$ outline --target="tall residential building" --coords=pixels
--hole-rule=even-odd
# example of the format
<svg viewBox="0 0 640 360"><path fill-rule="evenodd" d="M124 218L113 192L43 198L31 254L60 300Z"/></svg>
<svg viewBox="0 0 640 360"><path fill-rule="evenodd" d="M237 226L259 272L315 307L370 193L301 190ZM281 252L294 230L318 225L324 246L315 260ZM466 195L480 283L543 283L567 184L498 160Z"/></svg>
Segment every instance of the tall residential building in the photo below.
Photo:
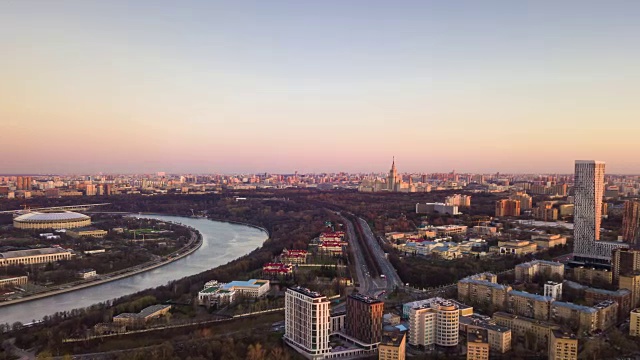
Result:
<svg viewBox="0 0 640 360"><path fill-rule="evenodd" d="M305 354L307 358L314 359L323 359L326 354L330 353L329 341L330 325L329 300L324 296L320 294L301 287L294 287L287 289L285 295L285 331L284 338L285 342L299 352Z"/></svg>
<svg viewBox="0 0 640 360"><path fill-rule="evenodd" d="M624 244L600 241L600 235L604 186L605 163L600 161L586 160L576 160L575 164L574 195L575 208L574 213L574 260L580 262L609 264L611 260L611 252L616 248L628 246Z"/></svg>
<svg viewBox="0 0 640 360"><path fill-rule="evenodd" d="M640 274L636 273L637 274L621 275L619 276L618 289L626 289L631 291L631 307L635 308L640 306Z"/></svg>
<svg viewBox="0 0 640 360"><path fill-rule="evenodd" d="M517 192L513 194L508 197L512 200L516 200L520 201L520 204L521 210L528 210L532 209L532 197L526 193L524 192Z"/></svg>
<svg viewBox="0 0 640 360"><path fill-rule="evenodd" d="M575 335L560 331L561 330L552 330L550 338L548 360L578 360L578 340Z"/></svg>
<svg viewBox="0 0 640 360"><path fill-rule="evenodd" d="M345 326L348 335L366 344L374 344L381 342L382 332L382 322L384 302L361 294L353 294L347 297Z"/></svg>
<svg viewBox="0 0 640 360"><path fill-rule="evenodd" d="M471 205L471 196L467 195L456 194L446 197L444 203L449 206L468 207L472 206Z"/></svg>
<svg viewBox="0 0 640 360"><path fill-rule="evenodd" d="M428 307L419 307L411 309L409 319L409 344L416 346L422 346L430 349L434 345L442 346L446 347L457 346L458 342L459 328L459 310L454 302L442 299L434 299Z"/></svg>
<svg viewBox="0 0 640 360"><path fill-rule="evenodd" d="M383 336L378 348L379 350L379 355L378 360L405 360L406 348L406 333L402 333L398 331L393 331L395 332L385 333Z"/></svg>
<svg viewBox="0 0 640 360"><path fill-rule="evenodd" d="M635 201L628 200L630 201L625 201L624 208L623 218L622 237L624 241L630 244L638 245L640 242L640 201Z"/></svg>
<svg viewBox="0 0 640 360"><path fill-rule="evenodd" d="M618 283L620 275L624 275L633 274L640 271L640 250L632 249L615 249L612 254L612 265L613 283L616 284Z"/></svg>
<svg viewBox="0 0 640 360"><path fill-rule="evenodd" d="M496 202L495 211L495 217L504 217L511 216L515 217L520 216L521 209L520 205L520 201L516 200L504 199Z"/></svg>

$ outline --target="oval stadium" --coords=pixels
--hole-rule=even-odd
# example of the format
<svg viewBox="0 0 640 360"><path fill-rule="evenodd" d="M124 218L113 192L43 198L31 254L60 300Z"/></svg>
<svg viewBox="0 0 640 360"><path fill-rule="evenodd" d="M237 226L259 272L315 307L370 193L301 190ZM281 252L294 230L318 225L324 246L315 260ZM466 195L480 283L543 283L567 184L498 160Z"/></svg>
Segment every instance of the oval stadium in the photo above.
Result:
<svg viewBox="0 0 640 360"><path fill-rule="evenodd" d="M91 218L86 215L74 212L66 211L68 212L53 212L49 213L37 212L31 212L18 216L13 219L13 224L15 228L24 229L63 229L83 227L91 225Z"/></svg>

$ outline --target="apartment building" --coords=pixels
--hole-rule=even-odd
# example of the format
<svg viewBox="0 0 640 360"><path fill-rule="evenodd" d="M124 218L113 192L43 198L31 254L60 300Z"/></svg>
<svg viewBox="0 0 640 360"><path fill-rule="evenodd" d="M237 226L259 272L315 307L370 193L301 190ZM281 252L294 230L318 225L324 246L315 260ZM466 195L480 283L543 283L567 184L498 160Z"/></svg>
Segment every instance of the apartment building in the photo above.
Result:
<svg viewBox="0 0 640 360"><path fill-rule="evenodd" d="M556 276L562 279L564 276L564 264L556 262L541 260L536 260L520 264L515 266L515 277L516 281L531 282L535 276L540 275L550 278Z"/></svg>
<svg viewBox="0 0 640 360"><path fill-rule="evenodd" d="M411 309L409 320L409 344L416 346L421 346L427 348L431 348L435 345L446 347L457 346L459 337L459 308L451 301L441 299L437 299L431 302L429 306Z"/></svg>
<svg viewBox="0 0 640 360"><path fill-rule="evenodd" d="M326 354L330 353L329 339L330 325L329 300L324 296L318 293L302 287L294 287L287 289L285 295L285 328L284 341L290 346L308 358L314 360L324 358Z"/></svg>
<svg viewBox="0 0 640 360"><path fill-rule="evenodd" d="M592 306L608 300L614 301L619 305L618 312L618 321L620 322L624 321L631 310L631 291L626 289L621 289L614 291L592 288L588 288L584 290L584 299L587 305Z"/></svg>
<svg viewBox="0 0 640 360"><path fill-rule="evenodd" d="M528 293L523 291L511 290L508 295L507 306L508 312L518 315L540 320L545 320L549 319L550 311L550 306L554 299L552 297Z"/></svg>
<svg viewBox="0 0 640 360"><path fill-rule="evenodd" d="M489 360L490 346L488 340L488 334L486 330L480 329L473 329L468 331L467 336L467 353L466 360Z"/></svg>
<svg viewBox="0 0 640 360"><path fill-rule="evenodd" d="M630 328L629 332L630 336L636 337L640 337L640 308L636 308L630 312Z"/></svg>
<svg viewBox="0 0 640 360"><path fill-rule="evenodd" d="M532 334L534 338L534 344L530 344L530 347L540 350L547 350L551 331L559 327L557 325L544 321L532 319L529 318L503 312L497 312L493 314L492 320L499 325L509 328L512 332L512 339L513 343L521 343L523 344L528 341L524 338L529 334Z"/></svg>
<svg viewBox="0 0 640 360"><path fill-rule="evenodd" d="M615 249L612 254L612 263L613 283L617 285L619 276L622 274L628 275L629 274L634 274L640 271L640 250L636 249Z"/></svg>
<svg viewBox="0 0 640 360"><path fill-rule="evenodd" d="M550 342L548 356L548 360L578 360L578 340L574 334L570 334L559 330L553 330L550 334Z"/></svg>
<svg viewBox="0 0 640 360"><path fill-rule="evenodd" d="M515 217L520 216L521 210L521 204L519 200L502 199L496 202L495 209L495 217Z"/></svg>
<svg viewBox="0 0 640 360"><path fill-rule="evenodd" d="M606 269L595 268L589 267L580 266L572 269L573 278L577 282L584 284L600 286L604 284L610 285L614 283L613 280L613 272Z"/></svg>
<svg viewBox="0 0 640 360"><path fill-rule="evenodd" d="M459 280L457 284L459 301L474 304L493 304L502 310L506 305L508 293L512 290L510 286L495 283L496 278L486 277L485 274L479 274ZM493 274L488 274L494 276Z"/></svg>
<svg viewBox="0 0 640 360"><path fill-rule="evenodd" d="M382 321L384 304L382 301L360 294L352 294L347 297L345 326L346 326L346 334L366 344L374 344L381 342L382 330Z"/></svg>
<svg viewBox="0 0 640 360"><path fill-rule="evenodd" d="M631 307L634 308L640 306L640 274L635 274L631 275L620 275L618 278L618 289L626 289L631 291Z"/></svg>
<svg viewBox="0 0 640 360"><path fill-rule="evenodd" d="M394 332L386 333L383 336L378 349L379 353L378 360L405 360L406 356L406 334L398 331Z"/></svg>
<svg viewBox="0 0 640 360"><path fill-rule="evenodd" d="M461 316L459 319L460 330L462 333L466 333L474 329L482 329L487 331L489 345L492 352L499 353L505 353L511 350L512 346L512 333L510 329L504 326L501 326L489 320L485 319L482 316L473 315L469 316Z"/></svg>

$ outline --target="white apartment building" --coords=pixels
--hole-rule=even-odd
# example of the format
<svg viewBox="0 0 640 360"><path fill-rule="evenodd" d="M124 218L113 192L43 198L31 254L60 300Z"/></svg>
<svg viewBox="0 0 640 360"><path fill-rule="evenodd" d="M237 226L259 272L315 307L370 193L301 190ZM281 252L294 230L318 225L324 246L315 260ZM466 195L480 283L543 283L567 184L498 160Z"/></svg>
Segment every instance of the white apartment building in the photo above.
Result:
<svg viewBox="0 0 640 360"><path fill-rule="evenodd" d="M551 281L548 281L544 286L544 296L550 297L554 299L555 300L560 300L562 297L562 283L555 282Z"/></svg>
<svg viewBox="0 0 640 360"><path fill-rule="evenodd" d="M284 339L286 343L307 358L312 359L323 359L326 355L330 353L329 338L331 323L329 309L329 300L324 296L318 293L302 287L288 288L285 294L285 332Z"/></svg>
<svg viewBox="0 0 640 360"><path fill-rule="evenodd" d="M418 307L410 309L409 324L409 344L416 346L422 346L426 348L431 348L435 345L448 347L457 345L459 338L459 311L458 306L451 301L441 299L430 302L429 307Z"/></svg>

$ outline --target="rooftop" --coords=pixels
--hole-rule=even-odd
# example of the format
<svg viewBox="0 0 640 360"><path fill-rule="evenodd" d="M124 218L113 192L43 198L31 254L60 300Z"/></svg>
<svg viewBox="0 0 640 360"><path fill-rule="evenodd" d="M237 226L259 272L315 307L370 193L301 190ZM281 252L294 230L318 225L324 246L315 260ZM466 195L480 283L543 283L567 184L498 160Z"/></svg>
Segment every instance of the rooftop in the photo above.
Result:
<svg viewBox="0 0 640 360"><path fill-rule="evenodd" d="M559 301L556 301L551 305L555 307L557 306L567 308L581 312L588 313L596 313L597 311L598 310L592 307L580 305L572 303Z"/></svg>
<svg viewBox="0 0 640 360"><path fill-rule="evenodd" d="M349 297L354 299L368 304L372 304L381 303L381 301L362 294L356 293L357 294L353 294L349 295Z"/></svg>
<svg viewBox="0 0 640 360"><path fill-rule="evenodd" d="M541 301L550 302L554 300L552 297L535 294L525 292L523 291L513 290L508 294L523 297L535 300L537 301Z"/></svg>
<svg viewBox="0 0 640 360"><path fill-rule="evenodd" d="M458 321L462 324L478 326L488 330L492 330L498 332L506 332L511 330L506 327L487 321L481 319L475 318L472 316L460 316Z"/></svg>
<svg viewBox="0 0 640 360"><path fill-rule="evenodd" d="M289 290L302 294L308 297L315 298L319 298L326 297L318 292L312 291L310 289L299 286L294 286L296 287L290 287Z"/></svg>
<svg viewBox="0 0 640 360"><path fill-rule="evenodd" d="M587 292L591 292L605 295L614 296L625 296L631 294L631 291L627 289L621 289L613 291L609 290L594 288L588 288L584 291Z"/></svg>
<svg viewBox="0 0 640 360"><path fill-rule="evenodd" d="M384 334L381 341L380 345L399 347L401 344L405 336L405 333L400 331L396 331L398 332L392 332Z"/></svg>
<svg viewBox="0 0 640 360"><path fill-rule="evenodd" d="M6 259L13 258L17 258L31 256L45 255L61 253L65 253L69 252L60 248L41 248L39 249L19 250L15 251L11 251L0 253L0 258Z"/></svg>
<svg viewBox="0 0 640 360"><path fill-rule="evenodd" d="M23 222L35 222L44 221L49 222L60 221L81 220L90 219L90 217L86 215L74 212L66 211L68 212L52 212L48 213L38 212L30 212L15 218L14 221Z"/></svg>

